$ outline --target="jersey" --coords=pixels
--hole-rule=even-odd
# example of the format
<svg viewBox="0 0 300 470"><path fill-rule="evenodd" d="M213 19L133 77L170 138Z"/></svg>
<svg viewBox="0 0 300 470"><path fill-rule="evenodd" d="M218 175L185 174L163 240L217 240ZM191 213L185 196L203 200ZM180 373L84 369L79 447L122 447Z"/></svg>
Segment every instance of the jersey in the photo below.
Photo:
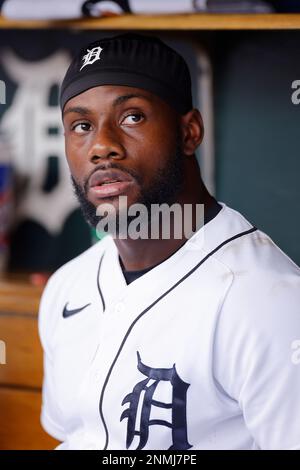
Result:
<svg viewBox="0 0 300 470"><path fill-rule="evenodd" d="M59 449L177 449L300 449L300 362L295 355L300 344L300 270L266 234L252 226L240 213L221 203L222 208L218 215L198 231L173 255L128 285L123 275L114 241L108 236L59 269L49 280L42 297L39 316L39 330L44 352L44 377L41 421L46 431L61 442Z"/></svg>

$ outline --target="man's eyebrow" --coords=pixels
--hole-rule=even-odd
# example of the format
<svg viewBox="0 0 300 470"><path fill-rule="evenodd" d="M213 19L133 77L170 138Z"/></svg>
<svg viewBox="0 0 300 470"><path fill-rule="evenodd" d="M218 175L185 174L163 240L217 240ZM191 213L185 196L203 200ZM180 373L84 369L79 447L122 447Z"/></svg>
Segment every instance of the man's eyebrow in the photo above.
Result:
<svg viewBox="0 0 300 470"><path fill-rule="evenodd" d="M83 115L87 115L91 113L91 111L87 108L79 106L74 106L76 107L68 107L65 111L64 109L63 116L64 116L69 113L77 113Z"/></svg>
<svg viewBox="0 0 300 470"><path fill-rule="evenodd" d="M112 103L113 107L115 107L122 104L127 101L134 98L141 98L149 101L148 97L142 94L135 93L131 93L133 94L122 95L116 98ZM84 116L91 114L91 112L88 108L80 106L76 106L72 107L68 107L65 111L64 109L63 116L64 116L70 113L76 113L80 114Z"/></svg>
<svg viewBox="0 0 300 470"><path fill-rule="evenodd" d="M118 97L113 101L113 105L114 107L120 105L129 100L135 98L141 98L149 101L149 99L146 95L137 93L132 93L130 94L122 95Z"/></svg>

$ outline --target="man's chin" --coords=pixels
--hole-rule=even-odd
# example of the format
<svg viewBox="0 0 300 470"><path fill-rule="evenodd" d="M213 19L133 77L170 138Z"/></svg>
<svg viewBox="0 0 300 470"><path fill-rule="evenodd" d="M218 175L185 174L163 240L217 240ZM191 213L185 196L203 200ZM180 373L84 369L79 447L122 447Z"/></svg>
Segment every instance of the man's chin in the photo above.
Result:
<svg viewBox="0 0 300 470"><path fill-rule="evenodd" d="M102 203L98 205L97 210L97 216L98 220L96 228L97 232L101 234L105 233L110 235L114 238L119 238L117 237L127 238L128 227L133 217L128 216L128 206L126 202L114 201L107 201L106 203Z"/></svg>

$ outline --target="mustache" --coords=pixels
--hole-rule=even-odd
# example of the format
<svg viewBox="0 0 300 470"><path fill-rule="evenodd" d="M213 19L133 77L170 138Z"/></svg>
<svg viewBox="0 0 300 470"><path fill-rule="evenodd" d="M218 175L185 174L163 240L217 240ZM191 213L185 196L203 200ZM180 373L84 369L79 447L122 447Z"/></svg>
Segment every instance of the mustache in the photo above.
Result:
<svg viewBox="0 0 300 470"><path fill-rule="evenodd" d="M93 168L93 171L88 175L90 176L86 177L83 183L83 189L85 194L87 194L88 188L88 184L90 179L94 173L100 170L104 171L107 170L114 169L119 170L126 174L130 175L140 186L142 182L137 172L131 169L127 168L125 168L121 165L117 163L113 162L114 163L106 164L99 164Z"/></svg>

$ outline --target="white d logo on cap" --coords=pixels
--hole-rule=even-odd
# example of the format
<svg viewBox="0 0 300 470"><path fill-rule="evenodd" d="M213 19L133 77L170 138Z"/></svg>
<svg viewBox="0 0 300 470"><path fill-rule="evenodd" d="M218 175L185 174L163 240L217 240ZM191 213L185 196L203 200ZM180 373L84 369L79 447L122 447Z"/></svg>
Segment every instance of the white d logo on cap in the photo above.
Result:
<svg viewBox="0 0 300 470"><path fill-rule="evenodd" d="M84 61L83 65L81 66L80 71L87 65L91 65L92 64L98 60L100 60L100 57L101 51L104 49L99 46L91 49L87 49L87 54L83 56L82 60Z"/></svg>

